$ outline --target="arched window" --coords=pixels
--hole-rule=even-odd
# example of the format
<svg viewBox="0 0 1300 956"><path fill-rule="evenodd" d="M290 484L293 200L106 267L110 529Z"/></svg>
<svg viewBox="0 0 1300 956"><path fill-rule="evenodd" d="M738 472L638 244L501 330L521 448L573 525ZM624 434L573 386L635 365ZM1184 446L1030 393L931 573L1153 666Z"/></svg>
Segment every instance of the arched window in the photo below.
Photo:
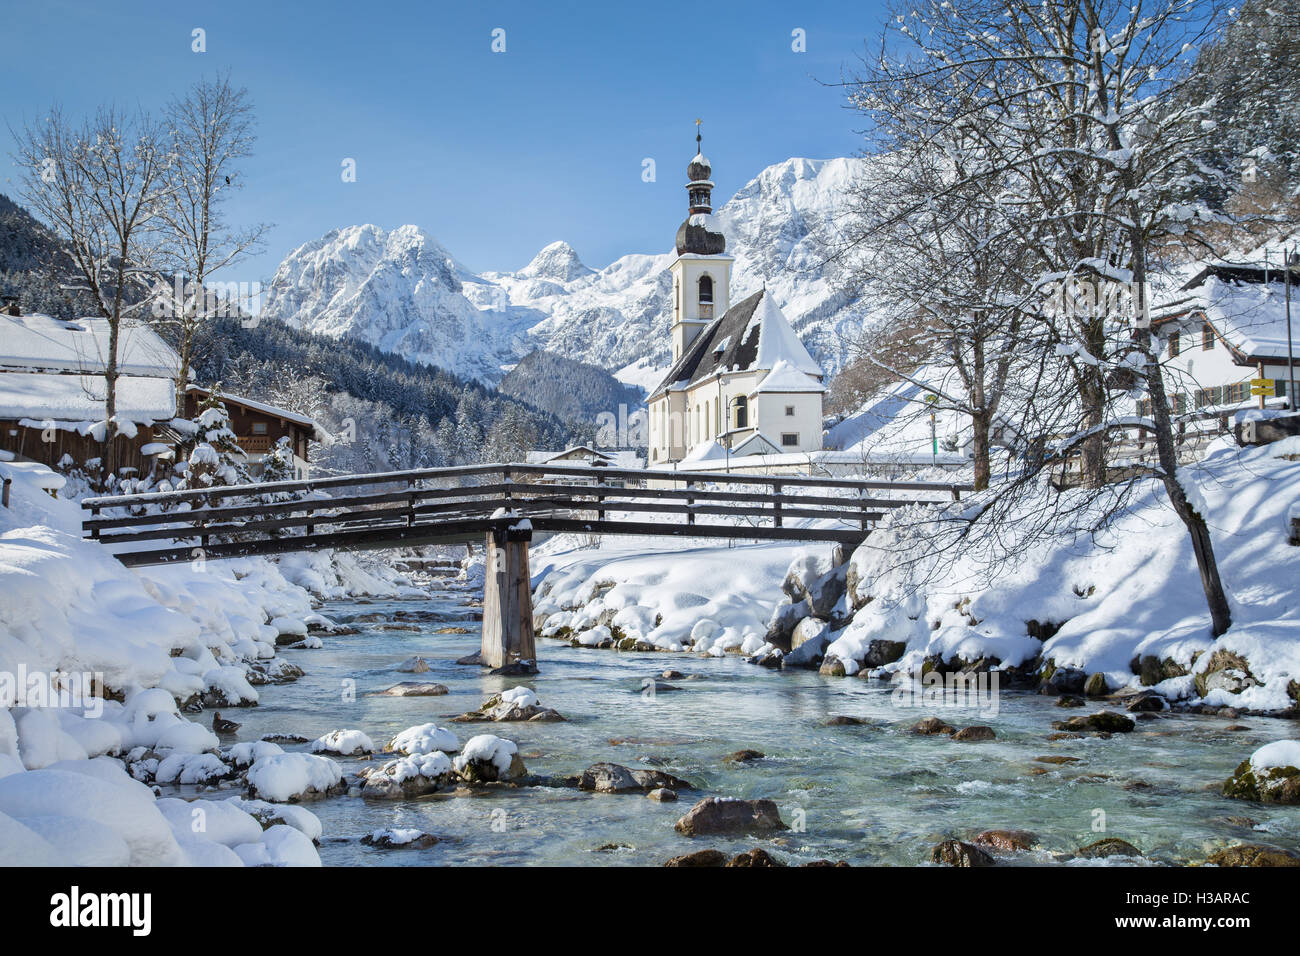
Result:
<svg viewBox="0 0 1300 956"><path fill-rule="evenodd" d="M713 281L710 275L705 274L700 277L698 284L698 302L702 305L713 305Z"/></svg>
<svg viewBox="0 0 1300 956"><path fill-rule="evenodd" d="M747 428L748 409L747 402L747 397L743 395L739 395L734 399L735 417L735 428L740 429Z"/></svg>

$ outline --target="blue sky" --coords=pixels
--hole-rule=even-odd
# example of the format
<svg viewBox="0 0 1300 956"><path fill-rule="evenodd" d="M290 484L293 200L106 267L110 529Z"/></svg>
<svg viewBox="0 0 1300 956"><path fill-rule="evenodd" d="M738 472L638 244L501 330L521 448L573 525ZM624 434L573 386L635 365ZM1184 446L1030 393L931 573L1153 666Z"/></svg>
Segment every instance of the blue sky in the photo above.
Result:
<svg viewBox="0 0 1300 956"><path fill-rule="evenodd" d="M685 212L684 168L693 152L694 118L704 118L705 152L713 162L718 205L765 166L795 155L818 158L851 154L858 149L857 116L844 108L841 92L817 82L835 82L880 29L884 8L879 1L808 3L337 2L105 3L65 0L3 0L5 63L0 106L0 190L21 202L9 128L37 118L55 101L74 116L106 101L153 110L198 78L228 68L256 103L259 142L229 213L237 221L273 222L265 250L230 279L266 279L289 250L333 228L369 221L388 229L410 221L428 231L471 270L518 269L550 240L568 240L587 264L600 268L623 253L666 251ZM340 175L343 158L356 159L357 182L344 184ZM190 50L194 28L206 31L206 53ZM505 53L492 53L492 30L505 29ZM656 182L642 182L643 159L656 160ZM792 51L792 30L806 31L806 53Z"/></svg>

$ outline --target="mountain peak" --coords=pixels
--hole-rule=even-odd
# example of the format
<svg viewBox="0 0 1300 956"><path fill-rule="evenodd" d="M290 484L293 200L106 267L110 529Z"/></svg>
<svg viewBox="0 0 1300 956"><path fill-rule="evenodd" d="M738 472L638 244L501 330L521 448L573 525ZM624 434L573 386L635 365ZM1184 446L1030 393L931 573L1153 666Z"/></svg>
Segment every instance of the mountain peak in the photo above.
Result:
<svg viewBox="0 0 1300 956"><path fill-rule="evenodd" d="M594 271L583 264L575 251L568 243L561 240L553 242L544 247L525 268L517 274L523 277L551 279L562 282L568 282Z"/></svg>

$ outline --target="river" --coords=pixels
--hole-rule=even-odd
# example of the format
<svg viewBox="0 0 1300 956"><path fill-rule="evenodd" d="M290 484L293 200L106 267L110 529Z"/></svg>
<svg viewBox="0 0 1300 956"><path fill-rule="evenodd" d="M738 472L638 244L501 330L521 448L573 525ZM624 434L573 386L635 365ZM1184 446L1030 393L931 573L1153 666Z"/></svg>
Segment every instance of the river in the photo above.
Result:
<svg viewBox="0 0 1300 956"><path fill-rule="evenodd" d="M659 804L639 794L606 796L562 788L503 789L473 797L438 796L387 803L340 795L307 805L324 823L320 855L325 865L588 864L658 865L675 856L708 846L735 853L760 845L790 864L826 858L860 864L914 864L926 861L935 842L992 828L1024 828L1037 834L1044 850L1018 856L1018 863L1043 863L1104 837L1125 838L1158 863L1197 862L1225 842L1266 842L1300 851L1300 808L1264 807L1221 797L1217 787L1261 743L1294 735L1294 724L1280 719L1166 715L1139 722L1134 733L1049 742L1050 722L1098 708L1063 710L1048 696L1002 691L997 715L896 706L886 683L756 667L739 658L570 648L566 643L539 639L540 674L526 679L495 677L454 660L477 650L480 639L469 592L447 589L424 601L351 601L327 603L320 611L337 621L415 613L429 618L411 630L388 630L382 622L359 624L360 634L324 636L324 649L281 651L307 671L297 683L260 688L261 706L226 714L242 722L241 741L286 731L313 739L334 729L362 729L379 747L408 726L437 720L464 741L481 732L513 739L531 773L572 775L599 761L658 767L694 783L701 793L682 792L680 802ZM687 838L674 831L673 822L704 794L773 799L794 829L774 838ZM522 683L568 719L563 723L449 724L447 718L476 708L492 694ZM934 712L953 725L989 724L998 739L967 743L906 733L907 726ZM359 843L362 834L390 827L418 828L441 839L428 849L377 850ZM411 679L440 682L451 690L447 696L395 698L375 693ZM643 695L643 681L669 668L683 672L677 691ZM395 668L416 654L428 660L431 671L413 676ZM728 765L726 755L748 747L765 754L762 760ZM867 725L824 727L836 714L862 718ZM1079 759L1066 765L1040 762L1034 758L1057 755ZM363 767L362 760L344 759L345 772ZM1253 831L1231 817L1257 820ZM434 633L459 626L468 633Z"/></svg>

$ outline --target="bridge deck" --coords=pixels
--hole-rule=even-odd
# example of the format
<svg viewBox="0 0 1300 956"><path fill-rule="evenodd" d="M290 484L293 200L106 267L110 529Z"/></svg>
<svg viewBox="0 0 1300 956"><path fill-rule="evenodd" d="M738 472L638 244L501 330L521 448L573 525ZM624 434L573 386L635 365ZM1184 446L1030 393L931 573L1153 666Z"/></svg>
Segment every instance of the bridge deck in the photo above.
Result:
<svg viewBox="0 0 1300 956"><path fill-rule="evenodd" d="M969 485L878 481L797 476L623 470L582 466L506 464L422 470L87 499L81 505L91 513L82 524L87 535L113 548L123 564L144 565L323 549L368 550L481 540L489 533L527 527L533 532L690 537L738 540L861 542L889 508L956 500Z"/></svg>

